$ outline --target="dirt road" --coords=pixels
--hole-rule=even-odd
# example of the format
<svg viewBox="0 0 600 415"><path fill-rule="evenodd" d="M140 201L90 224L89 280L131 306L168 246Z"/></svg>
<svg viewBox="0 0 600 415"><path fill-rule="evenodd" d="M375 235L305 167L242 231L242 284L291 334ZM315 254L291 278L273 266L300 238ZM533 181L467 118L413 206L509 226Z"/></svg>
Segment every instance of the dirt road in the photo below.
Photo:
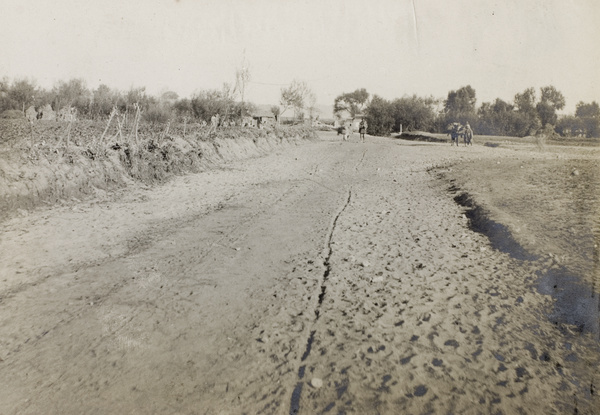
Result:
<svg viewBox="0 0 600 415"><path fill-rule="evenodd" d="M447 187L427 170L458 159L512 158L511 150L477 145L471 148L368 137L367 143L340 143L334 135L323 134L323 140L291 148L262 158L233 163L215 171L181 177L155 189L137 189L110 200L91 201L25 214L0 225L0 414L401 414L467 414L592 413L599 407L597 385L600 381L588 344L565 337L543 314L553 300L531 288L537 264L520 261L493 249L486 237L469 229L468 220Z"/></svg>

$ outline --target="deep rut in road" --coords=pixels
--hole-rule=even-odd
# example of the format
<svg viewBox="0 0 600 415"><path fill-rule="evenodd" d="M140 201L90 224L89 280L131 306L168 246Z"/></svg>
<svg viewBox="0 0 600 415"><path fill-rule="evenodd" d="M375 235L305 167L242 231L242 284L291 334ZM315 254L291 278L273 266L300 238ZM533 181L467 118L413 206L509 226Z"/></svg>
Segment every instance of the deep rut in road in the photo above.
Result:
<svg viewBox="0 0 600 415"><path fill-rule="evenodd" d="M324 270L322 277L318 302L314 311L315 317L315 321L319 319L320 315L321 306L325 297L326 291L326 286L331 269L331 265L330 261L333 253L332 238L335 231L338 220L341 215L351 202L352 195L352 191L350 188L346 201L333 220L331 228L327 236L326 245L327 254L323 262ZM300 402L302 391L304 384L303 380L305 373L306 366L302 364L298 370L298 381L292 393L289 415L297 415L300 409ZM307 341L305 351L301 358L301 362L304 362L310 354L316 330L311 330Z"/></svg>

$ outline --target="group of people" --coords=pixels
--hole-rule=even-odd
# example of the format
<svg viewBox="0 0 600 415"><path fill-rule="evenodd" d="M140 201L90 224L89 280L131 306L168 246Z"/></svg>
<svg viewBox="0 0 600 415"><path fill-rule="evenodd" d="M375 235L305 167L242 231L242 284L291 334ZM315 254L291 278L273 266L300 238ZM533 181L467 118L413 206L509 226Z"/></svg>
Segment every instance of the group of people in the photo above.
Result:
<svg viewBox="0 0 600 415"><path fill-rule="evenodd" d="M348 141L353 129L352 123L348 123L348 124L338 129L338 135L340 134L344 135L342 136L343 141ZM367 123L364 119L360 121L358 129L360 136L361 142L365 142L365 135L367 131Z"/></svg>
<svg viewBox="0 0 600 415"><path fill-rule="evenodd" d="M447 134L451 135L451 143L453 146L456 142L457 147L458 145L459 138L462 137L464 141L465 145L473 145L473 136L474 134L469 122L466 122L464 126L457 122L451 124ZM343 141L348 141L353 129L352 123L351 122L343 126L338 129L338 134L343 134ZM365 136L368 126L366 121L364 119L360 121L358 129L361 142L365 142Z"/></svg>
<svg viewBox="0 0 600 415"><path fill-rule="evenodd" d="M473 143L473 131L468 121L464 126L457 122L454 122L449 129L448 133L451 137L451 145L455 144L458 146L459 137L463 137L464 142L465 146Z"/></svg>

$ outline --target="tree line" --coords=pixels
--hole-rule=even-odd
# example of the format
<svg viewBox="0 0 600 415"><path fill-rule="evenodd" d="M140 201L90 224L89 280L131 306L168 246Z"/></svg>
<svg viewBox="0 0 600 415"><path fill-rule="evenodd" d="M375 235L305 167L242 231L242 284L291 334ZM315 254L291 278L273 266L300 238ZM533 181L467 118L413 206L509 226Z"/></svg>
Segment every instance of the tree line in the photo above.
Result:
<svg viewBox="0 0 600 415"><path fill-rule="evenodd" d="M575 115L559 117L557 112L565 107L565 99L562 93L552 86L540 87L539 98L534 88L529 88L522 92L516 94L512 102L507 102L499 98L492 102L484 102L477 108L476 90L468 85L455 90L449 91L446 99L441 100L430 97L409 96L392 100L387 100L377 95L371 96L364 88L339 95L334 101L334 114L339 118L355 118L362 115L367 121L370 133L376 135L388 135L394 132L415 130L442 133L446 133L450 124L454 122L469 123L478 135L516 136L520 137L537 134L541 132L555 134L565 137L581 136L590 137L600 137L600 108L597 102L588 103L578 102Z"/></svg>
<svg viewBox="0 0 600 415"><path fill-rule="evenodd" d="M78 117L95 120L108 118L115 109L121 113L135 113L139 108L145 120L154 123L164 123L168 121L185 119L210 122L212 117L218 114L221 121L233 121L237 124L246 116L255 113L257 109L255 105L245 100L245 93L252 74L246 66L236 71L234 84L224 83L221 89L212 89L200 90L192 94L190 98L181 98L174 91L166 91L157 96L153 96L147 93L145 87L133 87L126 91L120 91L103 84L94 89L87 88L85 81L77 78L57 82L54 87L48 90L27 79L19 79L12 81L5 77L0 82L0 118L23 117L28 108L33 107L38 113L48 106L56 113L64 108L75 110ZM269 109L276 119L285 114L293 116L295 120L313 119L317 118L316 95L304 81L295 79L288 86L281 88L280 102Z"/></svg>
<svg viewBox="0 0 600 415"><path fill-rule="evenodd" d="M0 117L9 117L17 112L22 116L28 108L34 107L38 112L49 105L55 113L64 108L72 108L76 110L78 117L89 119L106 119L114 109L122 113L135 112L139 107L146 121L160 123L175 119L194 118L200 121L210 122L211 116L219 114L222 120L238 120L254 110L254 105L244 101L244 92L248 78L248 73L238 73L235 86L224 82L222 89L201 90L196 92L189 98L181 98L174 91L166 91L157 96L148 94L145 87L133 87L126 91L120 91L103 84L94 89L88 89L83 79L73 79L66 81L60 81L51 89L45 89L26 79L19 79L11 82L5 77L0 82Z"/></svg>

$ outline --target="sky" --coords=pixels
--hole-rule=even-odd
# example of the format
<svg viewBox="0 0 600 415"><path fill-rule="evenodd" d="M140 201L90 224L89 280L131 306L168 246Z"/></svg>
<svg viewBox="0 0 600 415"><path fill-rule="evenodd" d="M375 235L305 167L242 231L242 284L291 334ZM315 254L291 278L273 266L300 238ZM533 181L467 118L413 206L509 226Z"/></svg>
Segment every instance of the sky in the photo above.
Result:
<svg viewBox="0 0 600 415"><path fill-rule="evenodd" d="M573 113L578 102L600 101L600 3L596 0L161 0L2 0L0 19L0 76L12 80L26 78L45 88L73 78L83 78L91 90L102 84L124 91L132 87L143 87L154 96L170 89L183 98L204 89L220 89L225 82L235 83L235 70L247 66L252 77L246 91L246 100L259 104L277 104L281 89L296 79L306 82L316 95L318 104L331 106L338 95L361 88L389 100L408 95L447 97L449 91L468 85L476 89L477 105L500 98L511 103L514 95L532 87L555 86L566 98L565 113Z"/></svg>

